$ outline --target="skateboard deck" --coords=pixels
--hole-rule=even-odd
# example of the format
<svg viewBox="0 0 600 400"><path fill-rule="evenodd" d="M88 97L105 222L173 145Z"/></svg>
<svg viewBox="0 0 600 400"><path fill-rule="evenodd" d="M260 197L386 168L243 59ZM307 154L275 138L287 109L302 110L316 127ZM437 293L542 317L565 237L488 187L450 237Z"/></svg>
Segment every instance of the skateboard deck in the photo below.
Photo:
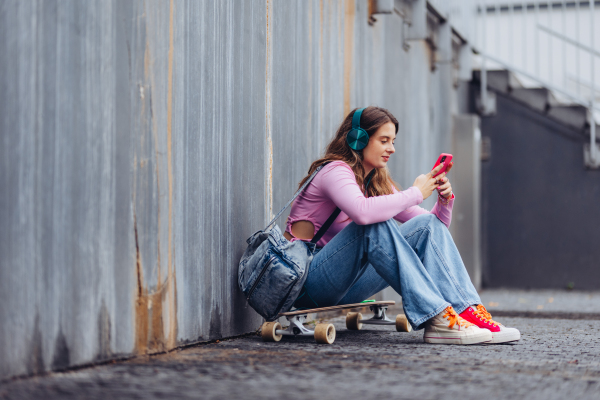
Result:
<svg viewBox="0 0 600 400"><path fill-rule="evenodd" d="M368 308L373 312L373 316L369 319L363 319L361 312L349 312L346 316L346 327L350 330L360 330L364 324L383 325L395 325L397 331L402 332L410 332L412 329L405 315L401 314L397 315L395 320L389 319L386 314L387 308L390 306L395 305L395 301L364 301L366 302L291 311L279 314L279 317L284 317L289 321L289 326L284 330L280 323L276 321L263 323L261 336L264 341L279 342L284 335L289 336L313 336L318 344L330 344L335 341L336 333L334 325L330 323L321 323L317 324L314 330L309 329L305 324L308 314L322 312L334 311L347 309Z"/></svg>
<svg viewBox="0 0 600 400"><path fill-rule="evenodd" d="M372 302L366 302L349 304L332 306L324 307L309 309L297 310L278 314L280 317L284 317L298 315L303 315L313 313L331 311L348 309L357 308L362 308L372 306L390 306L395 305L395 301L376 301Z"/></svg>

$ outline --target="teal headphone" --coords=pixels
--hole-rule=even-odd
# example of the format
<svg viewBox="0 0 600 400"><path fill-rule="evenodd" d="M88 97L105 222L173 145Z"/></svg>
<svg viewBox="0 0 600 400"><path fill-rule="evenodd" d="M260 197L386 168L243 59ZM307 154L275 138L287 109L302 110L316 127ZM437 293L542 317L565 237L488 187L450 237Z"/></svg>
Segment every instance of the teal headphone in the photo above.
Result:
<svg viewBox="0 0 600 400"><path fill-rule="evenodd" d="M360 127L360 121L362 113L366 108L362 108L355 111L352 120L352 126L351 130L347 133L347 142L351 149L358 151L362 150L367 146L369 139L369 135L364 129Z"/></svg>

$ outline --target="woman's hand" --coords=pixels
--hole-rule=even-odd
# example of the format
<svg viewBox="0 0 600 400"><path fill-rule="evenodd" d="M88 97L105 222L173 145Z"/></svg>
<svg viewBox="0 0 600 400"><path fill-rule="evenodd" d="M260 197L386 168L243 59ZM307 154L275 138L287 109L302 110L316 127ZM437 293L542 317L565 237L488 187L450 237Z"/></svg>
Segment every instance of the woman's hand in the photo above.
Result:
<svg viewBox="0 0 600 400"><path fill-rule="evenodd" d="M413 186L417 187L421 192L424 199L428 198L432 193L434 189L438 188L439 184L436 182L439 180L439 176L435 178L432 177L443 168L443 164L440 164L434 169L430 172L426 174L422 174L415 179Z"/></svg>
<svg viewBox="0 0 600 400"><path fill-rule="evenodd" d="M437 176L437 182L439 182L439 185L437 189L439 194L445 198L449 198L452 194L452 188L450 183L446 175L451 169L453 165L452 161L445 172Z"/></svg>

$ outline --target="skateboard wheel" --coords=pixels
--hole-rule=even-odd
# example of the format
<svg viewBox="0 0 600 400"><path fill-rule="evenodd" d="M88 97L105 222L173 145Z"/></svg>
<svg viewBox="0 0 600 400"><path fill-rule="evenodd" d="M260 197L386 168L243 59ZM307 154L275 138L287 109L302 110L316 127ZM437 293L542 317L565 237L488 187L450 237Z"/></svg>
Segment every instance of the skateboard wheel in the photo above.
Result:
<svg viewBox="0 0 600 400"><path fill-rule="evenodd" d="M265 322L262 326L261 330L261 334L263 341L268 342L277 342L282 339L282 335L276 333L276 330L281 330L282 328L281 323L274 321L276 322Z"/></svg>
<svg viewBox="0 0 600 400"><path fill-rule="evenodd" d="M322 344L331 344L335 341L336 333L335 328L333 324L317 324L314 331L314 337L317 343Z"/></svg>
<svg viewBox="0 0 600 400"><path fill-rule="evenodd" d="M396 318L396 330L399 332L410 332L412 331L412 327L408 321L406 315L402 314L398 314Z"/></svg>
<svg viewBox="0 0 600 400"><path fill-rule="evenodd" d="M346 317L346 325L347 329L352 330L359 330L361 329L363 324L359 321L362 319L362 314L358 312L349 312Z"/></svg>

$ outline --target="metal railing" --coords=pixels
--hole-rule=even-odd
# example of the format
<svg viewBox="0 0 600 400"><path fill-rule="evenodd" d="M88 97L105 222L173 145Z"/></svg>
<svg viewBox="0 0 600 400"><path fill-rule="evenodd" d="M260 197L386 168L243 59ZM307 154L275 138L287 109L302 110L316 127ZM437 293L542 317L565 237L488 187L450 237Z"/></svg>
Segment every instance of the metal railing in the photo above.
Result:
<svg viewBox="0 0 600 400"><path fill-rule="evenodd" d="M600 72L596 68L596 57L600 57L600 53L595 46L595 23L598 18L595 1L556 1L476 0L474 4L476 17L473 47L480 56L481 80L481 102L483 106L487 105L487 71L489 67L508 69L530 85L539 85L550 89L558 99L578 104L586 108L590 127L590 150L588 166L594 168L600 168L600 154L596 145L596 120L600 120L599 93L595 82L600 76Z"/></svg>

